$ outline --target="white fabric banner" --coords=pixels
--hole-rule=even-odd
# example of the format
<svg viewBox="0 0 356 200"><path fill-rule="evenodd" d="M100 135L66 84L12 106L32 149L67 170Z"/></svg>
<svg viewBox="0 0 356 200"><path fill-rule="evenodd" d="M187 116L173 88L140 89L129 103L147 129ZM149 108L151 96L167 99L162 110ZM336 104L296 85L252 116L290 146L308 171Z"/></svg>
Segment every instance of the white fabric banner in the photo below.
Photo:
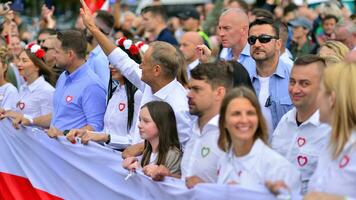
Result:
<svg viewBox="0 0 356 200"><path fill-rule="evenodd" d="M78 140L76 144L69 143L64 137L56 139L51 139L41 130L23 127L16 131L12 126L10 120L5 119L0 122L0 175L7 174L19 176L28 180L31 186L38 190L44 191L60 199L76 200L81 199L89 200L92 199L148 199L170 199L174 200L191 199L234 199L265 200L274 199L274 196L263 188L245 189L238 186L232 186L212 184L201 184L191 190L186 189L184 182L178 179L170 178L166 178L164 182L156 182L139 172L126 181L124 179L128 173L121 165L122 159L119 153L95 143L90 143L87 145L82 145ZM7 199L6 194L2 193L2 187L6 187L10 188L17 187L12 181L0 177L0 199ZM21 200L21 194L11 194L11 190L8 195L17 196ZM23 199L32 199L27 196L23 196Z"/></svg>

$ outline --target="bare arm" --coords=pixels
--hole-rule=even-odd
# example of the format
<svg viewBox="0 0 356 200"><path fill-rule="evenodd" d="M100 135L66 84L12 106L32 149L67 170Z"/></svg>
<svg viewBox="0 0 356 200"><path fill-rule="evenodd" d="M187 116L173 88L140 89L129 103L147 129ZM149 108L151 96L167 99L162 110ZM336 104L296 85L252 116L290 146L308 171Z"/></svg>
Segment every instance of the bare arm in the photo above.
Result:
<svg viewBox="0 0 356 200"><path fill-rule="evenodd" d="M110 41L99 29L95 24L94 18L89 9L84 1L85 0L80 0L82 5L82 9L81 7L80 12L83 22L83 23L92 34L95 38L106 55L108 55L116 48L115 44Z"/></svg>
<svg viewBox="0 0 356 200"><path fill-rule="evenodd" d="M116 0L116 3L114 4L113 15L115 23L114 22L114 27L116 28L120 28L121 26L120 17L121 19L121 0Z"/></svg>

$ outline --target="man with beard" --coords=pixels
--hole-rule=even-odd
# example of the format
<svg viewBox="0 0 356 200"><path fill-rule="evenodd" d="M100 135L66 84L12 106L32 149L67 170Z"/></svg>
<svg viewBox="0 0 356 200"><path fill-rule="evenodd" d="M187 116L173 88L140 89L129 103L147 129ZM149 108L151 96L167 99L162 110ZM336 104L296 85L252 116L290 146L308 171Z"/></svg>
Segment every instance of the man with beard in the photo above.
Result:
<svg viewBox="0 0 356 200"><path fill-rule="evenodd" d="M252 82L260 103L262 111L268 125L269 135L272 135L274 129L283 115L293 107L293 106L288 93L288 88L290 69L289 65L279 59L279 55L282 45L281 39L279 37L279 27L277 23L270 19L264 18L262 19L258 19L251 23L249 27L249 33L248 42L251 46L250 51L251 55L256 62L256 70L253 71L251 75Z"/></svg>
<svg viewBox="0 0 356 200"><path fill-rule="evenodd" d="M227 62L220 62L214 63L208 63L200 64L191 71L191 78L189 82L189 86L188 101L190 114L194 115L198 117L194 123L192 129L192 135L185 148L181 164L182 179L185 179L187 187L192 188L197 184L203 182L217 182L217 162L223 153L218 147L217 143L219 135L219 129L218 124L220 107L225 95L228 90L232 88L233 84L232 66ZM155 180L162 180L166 176L173 176L165 166L161 165L150 175Z"/></svg>

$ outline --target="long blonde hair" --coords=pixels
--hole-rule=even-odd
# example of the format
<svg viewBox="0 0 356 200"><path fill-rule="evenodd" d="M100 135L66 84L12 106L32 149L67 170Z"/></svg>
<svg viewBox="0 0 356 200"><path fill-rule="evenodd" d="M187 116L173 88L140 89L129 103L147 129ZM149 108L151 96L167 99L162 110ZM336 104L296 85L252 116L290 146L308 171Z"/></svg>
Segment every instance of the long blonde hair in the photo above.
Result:
<svg viewBox="0 0 356 200"><path fill-rule="evenodd" d="M331 94L333 91L335 94L334 113L332 119L332 133L330 143L331 148L332 152L332 156L335 160L339 156L350 137L352 132L352 130L356 128L356 94L355 90L356 82L356 63L339 63L329 67L325 69L323 83L325 87L327 93Z"/></svg>
<svg viewBox="0 0 356 200"><path fill-rule="evenodd" d="M319 50L324 47L331 49L334 53L334 55L330 55L324 56L326 55L321 55L328 63L329 64L334 64L343 61L348 52L350 51L348 47L341 42L337 41L329 40L330 41L326 41L325 44L321 46Z"/></svg>

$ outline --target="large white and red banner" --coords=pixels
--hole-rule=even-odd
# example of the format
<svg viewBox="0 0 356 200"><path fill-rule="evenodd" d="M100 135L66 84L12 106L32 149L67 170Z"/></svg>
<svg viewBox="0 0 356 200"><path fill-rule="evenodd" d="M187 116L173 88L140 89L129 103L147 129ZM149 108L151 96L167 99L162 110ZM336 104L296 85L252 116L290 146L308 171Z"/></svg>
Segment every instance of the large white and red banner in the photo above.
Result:
<svg viewBox="0 0 356 200"><path fill-rule="evenodd" d="M202 184L189 191L185 186L184 181L178 179L168 178L163 182L156 182L139 172L126 181L127 171L121 167L122 158L119 153L95 143L90 143L87 145L82 145L79 141L75 144L68 142L65 138L51 139L41 130L23 127L16 131L12 126L10 120L5 119L0 122L0 199L9 200L55 200L60 199L77 200L82 199L86 200L97 199L141 199L146 200L157 199L170 199L174 200L193 199L241 199L258 200L262 199L267 200L275 198L269 192L262 188L246 189L236 186L232 186L212 184Z"/></svg>

